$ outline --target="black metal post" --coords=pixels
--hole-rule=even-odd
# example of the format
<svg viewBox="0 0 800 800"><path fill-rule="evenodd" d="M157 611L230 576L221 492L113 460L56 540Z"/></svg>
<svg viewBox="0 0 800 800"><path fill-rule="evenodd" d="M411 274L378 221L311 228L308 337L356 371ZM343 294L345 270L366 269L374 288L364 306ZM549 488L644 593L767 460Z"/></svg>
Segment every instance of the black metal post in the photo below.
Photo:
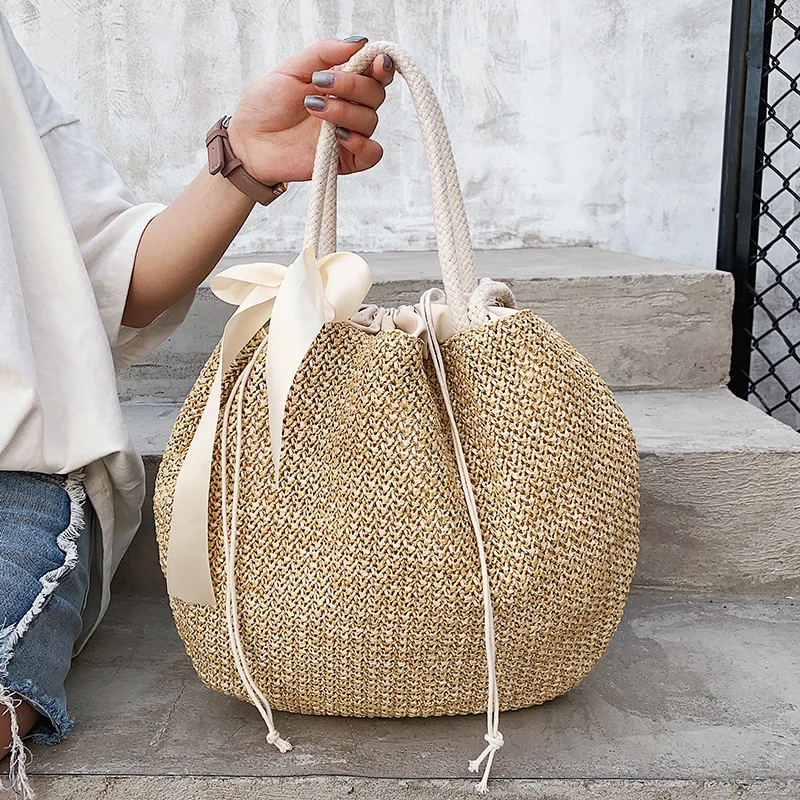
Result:
<svg viewBox="0 0 800 800"><path fill-rule="evenodd" d="M767 79L764 68L769 51L770 21L773 17L773 0L733 0L725 126L717 265L718 269L731 272L734 276L735 292L732 322L733 334L729 389L745 400L751 391L750 370L759 221L756 206L761 189L761 158L763 154Z"/></svg>

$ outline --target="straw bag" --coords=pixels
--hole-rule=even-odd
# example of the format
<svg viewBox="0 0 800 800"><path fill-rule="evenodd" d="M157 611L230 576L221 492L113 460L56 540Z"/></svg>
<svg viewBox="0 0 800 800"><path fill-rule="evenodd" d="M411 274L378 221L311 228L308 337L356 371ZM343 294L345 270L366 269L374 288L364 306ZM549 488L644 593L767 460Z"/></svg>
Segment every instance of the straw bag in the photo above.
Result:
<svg viewBox="0 0 800 800"><path fill-rule="evenodd" d="M213 279L212 290L238 308L180 412L160 468L155 497L157 535L176 625L200 679L210 688L254 703L267 723L268 741L284 751L290 747L274 727L271 708L308 714L395 717L487 713L486 749L470 766L475 772L486 759L481 791L502 741L498 712L542 703L575 687L599 659L620 621L638 550L638 457L632 429L608 387L585 359L547 323L529 311L516 311L509 288L490 279L477 284L463 204L446 130L433 92L410 58L394 43L367 44L344 69L362 72L379 53L388 53L411 88L428 160L444 289L427 291L418 305L387 309L361 305L372 281L365 261L351 253L335 253L337 144L332 125L323 124L316 157L304 250L292 265L256 264L235 266Z"/></svg>

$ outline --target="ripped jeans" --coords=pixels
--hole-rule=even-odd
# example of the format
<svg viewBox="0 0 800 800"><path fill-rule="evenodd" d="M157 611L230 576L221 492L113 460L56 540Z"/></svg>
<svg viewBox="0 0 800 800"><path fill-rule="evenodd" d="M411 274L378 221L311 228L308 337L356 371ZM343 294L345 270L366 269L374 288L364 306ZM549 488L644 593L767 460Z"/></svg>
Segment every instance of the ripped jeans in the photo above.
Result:
<svg viewBox="0 0 800 800"><path fill-rule="evenodd" d="M28 736L37 744L55 744L68 734L74 723L67 713L64 683L82 627L81 615L88 595L91 548L92 512L79 477L0 471L0 703L12 716L12 735L16 722L14 694L22 697L42 715ZM29 789L25 772L25 749L17 732L11 747L11 775L16 788L24 797Z"/></svg>

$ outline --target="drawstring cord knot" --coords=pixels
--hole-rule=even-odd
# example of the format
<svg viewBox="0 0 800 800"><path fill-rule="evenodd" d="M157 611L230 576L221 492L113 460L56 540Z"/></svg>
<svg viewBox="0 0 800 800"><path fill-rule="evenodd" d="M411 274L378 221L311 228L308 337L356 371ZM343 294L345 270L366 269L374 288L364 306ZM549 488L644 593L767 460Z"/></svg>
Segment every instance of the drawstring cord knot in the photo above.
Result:
<svg viewBox="0 0 800 800"><path fill-rule="evenodd" d="M266 739L267 743L275 746L281 753L285 753L292 749L292 745L289 741L282 738L277 730L273 730L268 733Z"/></svg>
<svg viewBox="0 0 800 800"><path fill-rule="evenodd" d="M498 731L494 734L486 733L484 737L488 744L478 758L469 762L469 771L474 772L478 772L483 761L488 758L487 764L482 779L478 785L477 790L480 794L488 792L488 780L495 753L504 746L504 738L502 733Z"/></svg>
<svg viewBox="0 0 800 800"><path fill-rule="evenodd" d="M469 762L469 771L473 772L477 772L481 764L486 757L503 747L504 743L504 738L501 732L498 731L496 735L485 734L484 739L489 743L478 758Z"/></svg>

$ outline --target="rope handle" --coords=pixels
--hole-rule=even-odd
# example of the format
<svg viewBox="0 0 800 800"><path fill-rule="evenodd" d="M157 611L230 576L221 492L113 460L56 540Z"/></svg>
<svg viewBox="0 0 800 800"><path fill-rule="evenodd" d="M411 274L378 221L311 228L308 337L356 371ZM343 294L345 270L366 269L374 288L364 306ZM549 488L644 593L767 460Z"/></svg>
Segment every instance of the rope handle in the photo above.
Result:
<svg viewBox="0 0 800 800"><path fill-rule="evenodd" d="M477 308L470 309L469 300L477 285L474 258L465 210L450 142L441 109L430 83L411 58L396 43L380 41L364 45L342 69L349 72L364 72L377 56L385 53L393 59L397 73L403 76L410 90L417 114L430 175L439 258L447 301L457 330L462 330L485 321L485 315ZM323 121L318 142L311 184L311 194L308 208L304 247L313 247L319 257L336 251L336 212L339 145L333 124Z"/></svg>

